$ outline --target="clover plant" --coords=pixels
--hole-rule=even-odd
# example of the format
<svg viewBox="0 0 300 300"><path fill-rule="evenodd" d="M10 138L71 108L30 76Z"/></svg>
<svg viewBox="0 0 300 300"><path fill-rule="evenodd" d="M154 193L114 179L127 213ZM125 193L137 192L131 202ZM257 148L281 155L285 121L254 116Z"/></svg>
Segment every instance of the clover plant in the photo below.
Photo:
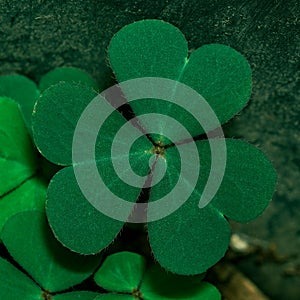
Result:
<svg viewBox="0 0 300 300"><path fill-rule="evenodd" d="M117 108L105 119L97 135L95 146L95 165L108 190L119 197L133 204L146 200L149 205L145 213L148 217L151 213L150 204L169 194L180 180L182 168L181 149L193 142L201 164L198 178L188 198L177 210L162 218L144 224L155 263L134 252L118 252L107 256L102 264L105 251L117 237L126 222L106 215L89 202L78 183L75 170L79 168L88 175L89 157L78 162L73 161L74 134L81 116L92 100L98 96L102 88L86 73L74 67L58 68L44 75L38 85L22 75L4 75L0 79L0 238L10 255L0 259L0 299L42 299L46 300L91 299L134 299L145 300L168 299L195 299L218 300L221 296L215 287L202 281L204 272L223 257L228 247L230 236L229 219L240 222L247 222L259 216L269 204L276 184L276 173L271 163L261 150L244 141L229 138L224 140L226 147L226 166L220 186L210 202L203 207L199 207L199 200L204 193L213 162L209 132L184 108L188 102L192 111L202 113L200 102L193 102L186 94L176 103L176 95L182 83L205 98L221 124L226 123L244 108L251 95L251 68L246 59L231 47L219 44L204 45L189 54L187 41L181 32L171 24L157 20L144 20L125 26L113 36L108 48L108 59L118 84L141 78L156 78L172 80L173 84L168 102L152 97L126 102L126 97L130 98L130 90L122 90L119 96L129 111L134 113L137 123L131 122ZM126 125L129 132L143 132L131 146L129 153L113 154L112 147L119 130ZM169 117L183 125L188 135L181 135L162 118L157 121L158 132L152 132L150 123L142 117L154 113ZM147 182L161 176L161 180L150 188L145 200L145 189L126 183L122 178L130 177L133 171ZM97 286L83 291L78 283L95 281ZM111 202L105 191L97 194L99 201ZM182 191L192 185L188 177L183 177ZM128 144L127 136L120 136L119 144ZM115 171L115 163L122 168L122 176ZM165 174L159 166L158 161L165 165ZM169 140L169 132L179 139ZM89 137L91 127L83 129ZM213 132L218 127L210 126L208 131ZM127 213L129 222L133 211ZM101 113L97 110L89 118ZM218 176L218 170L213 170L214 176ZM214 141L223 139L218 135ZM91 189L90 194L99 193Z"/></svg>
<svg viewBox="0 0 300 300"><path fill-rule="evenodd" d="M243 141L232 139L225 139L227 151L226 170L220 187L211 202L199 210L198 203L207 181L212 159L209 142L202 138L196 141L197 152L201 159L201 169L197 183L193 192L185 203L171 215L148 224L149 240L154 257L165 269L178 274L189 275L202 273L215 264L225 253L229 244L230 228L227 218L241 222L247 222L259 216L267 206L272 196L276 180L276 174L272 165L263 152L257 148ZM251 92L251 69L246 59L235 50L227 46L218 44L205 45L197 49L189 56L187 42L184 36L177 28L166 22L155 20L145 20L125 26L112 39L108 48L109 61L116 78L120 82L136 78L153 77L166 78L185 84L203 96L212 108L221 123L226 122L239 112L248 102ZM73 170L78 165L72 165L72 144L76 125L85 108L98 94L92 89L78 84L60 83L45 90L37 101L33 116L33 134L35 143L43 155L52 162L65 167L52 178L48 189L46 209L49 223L55 235L62 244L76 252L84 254L96 254L111 244L122 228L124 222L111 218L99 211L87 201L79 186ZM154 135L147 129L147 125L140 122L147 134L139 138L130 149L129 158L132 169L142 176L149 174L149 158L154 155L163 158L167 171L162 181L151 188L148 202L152 202L169 193L177 182L180 174L180 165L179 148L192 141L186 141L179 144L166 138L165 133L173 131L161 120L159 133ZM98 135L95 148L95 158L98 170L108 188L115 194L130 202L137 201L142 189L124 183L115 172L112 160L121 165L129 159L124 154L111 158L111 148L114 138L118 131L127 121L116 109L104 123ZM129 103L137 116L154 112L172 117L185 126L190 134L195 138L204 133L204 129L181 107L171 101L167 104L159 99L141 99ZM100 194L99 201L110 201L105 196ZM79 162L84 168L90 161ZM130 174L128 169L124 168L123 175ZM190 101L183 97L182 102ZM192 110L199 109L197 104ZM131 130L137 130L132 124ZM153 173L161 171L154 169ZM85 128L88 135L89 128ZM125 136L123 142L127 143Z"/></svg>

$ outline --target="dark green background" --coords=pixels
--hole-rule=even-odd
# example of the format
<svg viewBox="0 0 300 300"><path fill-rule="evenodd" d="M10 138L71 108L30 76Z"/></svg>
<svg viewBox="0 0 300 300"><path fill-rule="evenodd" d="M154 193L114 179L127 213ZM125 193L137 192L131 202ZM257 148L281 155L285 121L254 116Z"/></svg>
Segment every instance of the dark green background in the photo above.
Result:
<svg viewBox="0 0 300 300"><path fill-rule="evenodd" d="M52 0L0 0L0 74L15 72L24 74L37 81L41 75L57 66L69 65L83 68L106 86L112 81L112 76L106 64L106 49L109 41L115 32L123 26L136 20L148 18L156 18L168 21L179 27L187 37L191 51L206 43L223 43L235 48L247 57L253 69L253 92L250 104L241 114L230 123L228 132L236 137L240 137L261 147L270 157L278 171L279 179L277 190L272 203L261 218L245 226L237 226L234 230L240 230L249 235L268 242L275 242L279 254L292 254L299 253L300 245L300 170L300 148L299 119L300 113L299 90L299 26L300 6L297 0L270 1L266 0L252 1L199 0L149 1L122 1L70 0L64 1ZM281 265L271 260L259 267L251 260L240 264L259 286L273 299L281 299L298 300L300 293L300 275L286 278L282 274L286 268L300 266L300 257L294 256Z"/></svg>

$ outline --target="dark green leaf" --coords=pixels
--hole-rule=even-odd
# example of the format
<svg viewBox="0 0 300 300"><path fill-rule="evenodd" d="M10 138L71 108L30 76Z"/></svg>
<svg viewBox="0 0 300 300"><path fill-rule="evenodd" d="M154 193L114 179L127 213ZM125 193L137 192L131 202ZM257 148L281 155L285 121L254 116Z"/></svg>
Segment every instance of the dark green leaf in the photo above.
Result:
<svg viewBox="0 0 300 300"><path fill-rule="evenodd" d="M102 287L109 291L120 292L128 292L130 293L138 288L140 284L146 269L146 261L144 257L138 254L130 252L122 252L113 254L106 258L105 262L103 264L94 276L94 278L97 284Z"/></svg>
<svg viewBox="0 0 300 300"><path fill-rule="evenodd" d="M211 107L217 116L221 124L229 120L243 108L250 98L252 82L251 77L251 67L245 58L238 52L231 47L219 44L209 44L199 48L192 53L183 71L179 81L191 87L204 97Z"/></svg>
<svg viewBox="0 0 300 300"><path fill-rule="evenodd" d="M140 147L135 147L129 150L128 155L121 153L117 153L112 156L111 151L112 142L120 148L129 143L127 134L121 135L119 139L114 139L116 133L126 121L117 111L114 111L101 127L96 143L95 152L97 162L95 177L91 171L90 157L86 156L80 164L75 164L74 168L65 169L59 172L51 181L48 192L47 211L48 220L57 238L67 247L77 252L85 254L93 254L98 252L109 245L113 240L121 229L133 209L134 203L127 208L122 208L112 202L113 198L119 197L130 202L135 202L139 195L141 188L137 187L133 187L121 180L116 173L112 161L118 165L119 171L126 178L131 177L130 168L139 169L146 177L149 170L148 160L149 156L145 151L151 149L152 145L145 137L138 139ZM110 217L105 215L101 209L98 210L89 203L94 203L90 198L86 199L85 194L82 193L82 184L90 196L98 203L110 203L109 209L112 215ZM81 179L79 188L78 179L74 173L75 167L80 174ZM133 157L131 166L125 166L128 156ZM87 141L83 137L84 142L80 145L85 152ZM129 131L137 130L129 124ZM141 181L141 187L142 187L146 178ZM121 214L124 218L117 218ZM104 181L101 186L101 179Z"/></svg>
<svg viewBox="0 0 300 300"><path fill-rule="evenodd" d="M92 257L81 256L71 252L59 244L52 234L48 226L44 213L36 211L30 211L17 214L8 220L3 229L2 235L2 239L9 252L12 256L32 277L37 282L45 289L51 292L61 291L81 282L93 273L99 262L100 258L96 256Z"/></svg>
<svg viewBox="0 0 300 300"><path fill-rule="evenodd" d="M227 121L243 108L249 99L251 91L251 69L245 58L235 50L227 46L218 44L206 45L194 51L188 59L187 43L181 32L175 27L165 22L157 20L143 20L124 27L112 38L108 51L111 66L119 82L134 78L151 77L162 77L181 82L192 88L206 99L221 123ZM174 82L174 91L169 96L170 103L153 101L151 108L162 114L171 116L176 115L179 122L187 127L193 136L204 132L199 124L193 122L191 118L186 118L186 113L178 113L178 107L172 103L176 89L176 85ZM130 103L137 115L143 114L147 108L142 102ZM197 102L188 103L187 99L191 98L186 96L180 100L184 108L188 105L195 111L201 104ZM212 128L206 130L216 129L217 124L211 124ZM162 128L168 127L162 119ZM162 87L151 87L157 89Z"/></svg>
<svg viewBox="0 0 300 300"><path fill-rule="evenodd" d="M277 178L276 172L273 167L270 161L262 151L248 143L238 140L226 139L227 154L226 169L225 174L221 186L211 204L218 209L230 219L241 222L247 222L259 216L268 205L274 192ZM210 156L210 151L208 143L203 141L199 143L199 151L207 158L203 161L204 169L209 168Z"/></svg>
<svg viewBox="0 0 300 300"><path fill-rule="evenodd" d="M155 20L145 20L130 24L124 27L117 33L113 37L109 45L108 52L110 64L119 82L135 78L146 77L163 77L173 79L177 79L186 61L188 50L187 42L179 29L166 22Z"/></svg>
<svg viewBox="0 0 300 300"><path fill-rule="evenodd" d="M0 76L0 97L8 97L14 100L20 105L23 117L24 117L25 123L31 133L31 121L33 109L35 102L39 96L39 92L35 83L29 79L22 75L12 74L13 75Z"/></svg>
<svg viewBox="0 0 300 300"><path fill-rule="evenodd" d="M200 196L196 190L185 203L180 208L170 215L160 220L148 224L148 228L150 244L155 258L163 267L172 272L184 275L192 275L202 273L212 266L223 257L228 246L230 235L230 229L226 220L216 209L211 206L207 206L203 209L199 209L198 204ZM155 188L151 197L156 197Z"/></svg>
<svg viewBox="0 0 300 300"><path fill-rule="evenodd" d="M35 110L33 116L33 132L35 144L43 155L49 160L54 163L64 165L70 165L72 162L72 145L74 132L78 121L82 113L86 107L97 95L95 91L89 88L78 85L66 83L62 83L51 87L44 92L36 103Z"/></svg>
<svg viewBox="0 0 300 300"><path fill-rule="evenodd" d="M7 98L0 98L0 179L1 177L0 186L0 198L3 194L7 193L18 186L24 181L33 176L37 168L36 155L29 135L21 116L17 103Z"/></svg>
<svg viewBox="0 0 300 300"><path fill-rule="evenodd" d="M92 254L97 253L101 250L106 247L112 242L123 226L123 222L118 221L106 216L100 212L89 203L83 195L79 187L74 174L73 168L69 167L58 172L53 178L50 183L47 196L48 200L46 206L48 219L51 227L59 241L67 247L77 252L85 254Z"/></svg>
<svg viewBox="0 0 300 300"><path fill-rule="evenodd" d="M97 84L88 73L80 69L72 67L62 67L53 70L47 73L43 76L41 78L39 85L39 87L41 91L42 92L53 85L54 85L61 82L78 83L79 83L88 87L94 88L97 92L99 88Z"/></svg>
<svg viewBox="0 0 300 300"><path fill-rule="evenodd" d="M40 288L28 277L13 266L8 262L2 258L0 258L0 300L14 300L18 299L27 300L42 300L41 295L42 297L42 292Z"/></svg>
<svg viewBox="0 0 300 300"><path fill-rule="evenodd" d="M192 195L182 207L174 213L164 219L148 224L151 247L155 256L162 266L169 270L179 274L194 274L205 271L220 259L225 253L229 238L229 227L222 214L234 220L246 222L255 218L262 213L270 201L276 182L276 174L270 162L260 150L242 141L226 139L227 154L226 167L222 183L211 203L203 209L197 207L210 173L218 175L219 170L211 170L211 154L209 141L200 141L196 143L201 158L199 178ZM158 199L160 195L165 194L173 188L170 180L169 184L154 186L151 191L150 201ZM176 165L176 158L173 153L174 149L170 148L166 152L167 164L174 174L181 171L180 166Z"/></svg>

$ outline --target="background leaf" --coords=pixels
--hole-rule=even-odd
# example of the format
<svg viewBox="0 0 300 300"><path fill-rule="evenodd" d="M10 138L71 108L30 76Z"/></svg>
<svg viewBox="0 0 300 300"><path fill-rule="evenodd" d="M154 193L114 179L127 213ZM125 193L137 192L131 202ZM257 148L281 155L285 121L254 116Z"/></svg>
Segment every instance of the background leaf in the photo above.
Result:
<svg viewBox="0 0 300 300"><path fill-rule="evenodd" d="M202 282L204 275L192 276L181 276L173 274L167 272L157 265L152 265L147 271L142 282L140 290L142 293L142 297L144 300L167 299L200 299L207 300L220 299L220 295L216 288L206 283ZM208 289L209 290L214 290L215 297L208 297L209 293Z"/></svg>
<svg viewBox="0 0 300 300"><path fill-rule="evenodd" d="M24 183L19 187L4 197L0 201L0 233L5 223L10 217L19 212L30 210L35 210L44 211L46 198L47 184L41 179L36 177L29 180Z"/></svg>
<svg viewBox="0 0 300 300"><path fill-rule="evenodd" d="M51 292L61 291L81 282L92 274L92 272L96 269L100 259L99 256L89 257L80 256L71 252L59 244L52 234L46 222L45 214L37 211L30 211L17 214L8 220L3 229L2 235L2 239L9 252L16 261L45 289Z"/></svg>
<svg viewBox="0 0 300 300"><path fill-rule="evenodd" d="M7 97L12 99L16 101L20 105L22 114L24 118L25 123L30 133L31 133L31 121L33 109L35 102L39 95L39 91L35 83L28 78L21 75L14 74L10 75L0 76L0 97Z"/></svg>
<svg viewBox="0 0 300 300"><path fill-rule="evenodd" d="M50 71L41 77L39 85L39 88L42 92L53 85L62 82L75 83L79 83L85 86L93 88L94 88L97 92L99 88L97 84L94 80L89 74L82 70L77 68L71 67L61 67Z"/></svg>
<svg viewBox="0 0 300 300"><path fill-rule="evenodd" d="M15 188L35 174L37 168L36 155L31 140L20 113L17 103L7 98L0 97L0 179L1 177L0 186L0 197L4 194Z"/></svg>
<svg viewBox="0 0 300 300"><path fill-rule="evenodd" d="M121 252L108 256L98 271L95 273L94 278L97 284L105 289L109 291L120 292L129 292L129 293L138 288L140 284L146 269L146 261L144 257L138 254L130 252Z"/></svg>
<svg viewBox="0 0 300 300"><path fill-rule="evenodd" d="M0 300L13 300L17 299L28 300L41 300L42 290L28 277L12 265L7 261L0 257Z"/></svg>

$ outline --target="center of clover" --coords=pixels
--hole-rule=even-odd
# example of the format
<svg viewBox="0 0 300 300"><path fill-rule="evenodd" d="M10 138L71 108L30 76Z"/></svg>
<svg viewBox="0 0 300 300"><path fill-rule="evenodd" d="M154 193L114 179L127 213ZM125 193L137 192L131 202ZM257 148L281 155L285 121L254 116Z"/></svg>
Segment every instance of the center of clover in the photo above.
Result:
<svg viewBox="0 0 300 300"><path fill-rule="evenodd" d="M165 152L165 149L162 143L160 142L159 142L152 148L151 152L156 155L163 156L164 156Z"/></svg>
<svg viewBox="0 0 300 300"><path fill-rule="evenodd" d="M138 299L142 299L142 294L138 289L134 289L132 292L132 294L134 297L134 298Z"/></svg>
<svg viewBox="0 0 300 300"><path fill-rule="evenodd" d="M51 300L52 298L51 294L47 293L49 292L43 291L42 295L42 299L47 300Z"/></svg>

